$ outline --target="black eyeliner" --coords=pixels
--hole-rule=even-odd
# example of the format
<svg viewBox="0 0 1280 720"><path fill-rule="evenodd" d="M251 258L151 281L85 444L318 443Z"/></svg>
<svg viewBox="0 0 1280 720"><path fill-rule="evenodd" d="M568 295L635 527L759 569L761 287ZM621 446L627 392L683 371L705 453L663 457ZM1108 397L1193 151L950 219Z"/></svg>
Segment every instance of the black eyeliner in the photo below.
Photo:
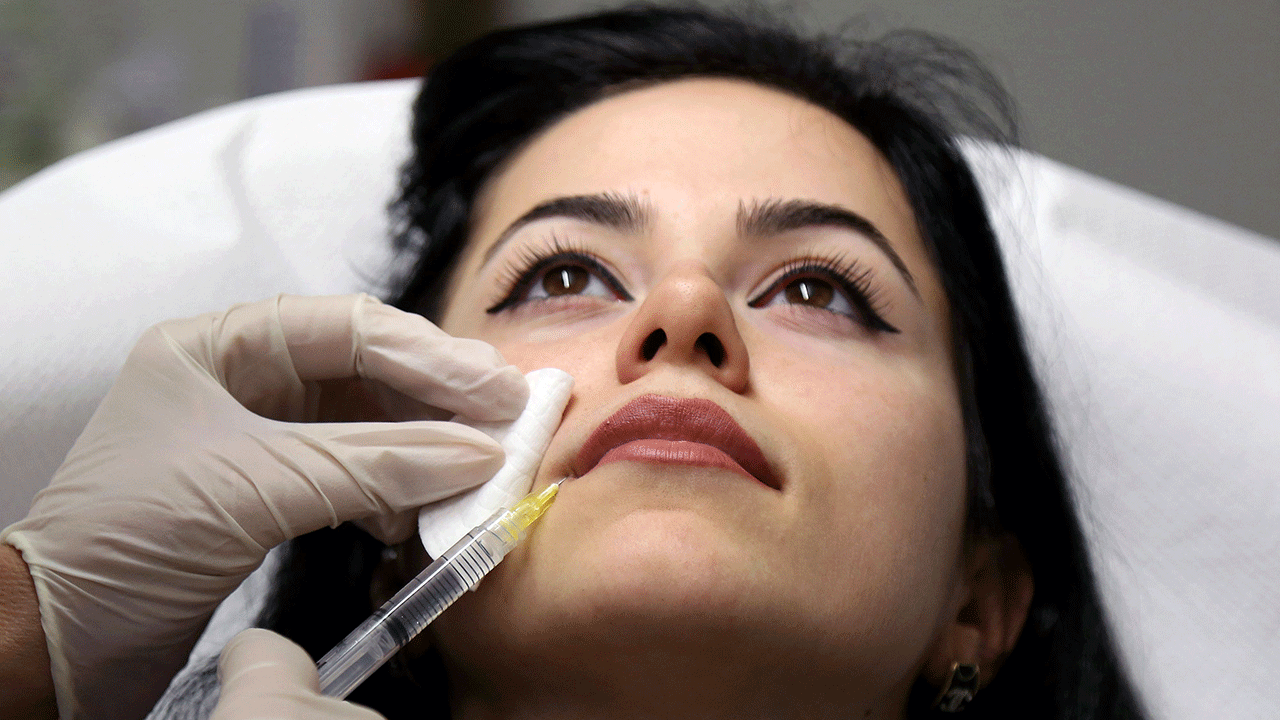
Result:
<svg viewBox="0 0 1280 720"><path fill-rule="evenodd" d="M512 288L503 299L485 311L488 314L495 314L524 302L526 295L543 271L560 264L579 266L589 271L608 286L622 301L632 301L632 297L608 270L595 258L580 250L567 248L557 237L552 236L552 248L526 251L514 267L524 269L511 269L506 272L503 284L509 284Z"/></svg>
<svg viewBox="0 0 1280 720"><path fill-rule="evenodd" d="M850 319L873 331L897 334L901 331L887 322L876 308L876 292L871 280L874 272L869 268L859 268L858 263L836 258L809 258L793 261L784 266L783 274L763 292L747 303L752 307L759 307L758 303L771 299L784 289L790 281L808 276L818 276L835 283L851 302L860 317Z"/></svg>

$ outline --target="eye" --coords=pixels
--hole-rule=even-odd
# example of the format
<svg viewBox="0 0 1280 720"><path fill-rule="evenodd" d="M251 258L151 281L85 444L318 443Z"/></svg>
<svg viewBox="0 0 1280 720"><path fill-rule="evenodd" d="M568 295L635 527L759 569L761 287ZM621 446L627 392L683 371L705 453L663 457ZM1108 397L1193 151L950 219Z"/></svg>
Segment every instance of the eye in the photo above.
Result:
<svg viewBox="0 0 1280 720"><path fill-rule="evenodd" d="M849 301L836 290L831 283L825 280L814 278L798 278L790 281L783 289L781 293L775 294L774 298L783 297L788 303L824 309L844 315L853 315L855 311Z"/></svg>
<svg viewBox="0 0 1280 720"><path fill-rule="evenodd" d="M797 277L790 279L784 278L778 282L768 291L750 303L752 307L760 308L778 305L792 305L803 306L822 310L856 319L860 318L860 313L842 291L836 288L833 283L824 279L809 277Z"/></svg>
<svg viewBox="0 0 1280 720"><path fill-rule="evenodd" d="M887 322L876 309L875 293L870 270L860 270L854 264L822 259L790 264L779 278L762 293L747 303L754 308L785 306L814 309L844 317L872 331L894 333L900 332Z"/></svg>
<svg viewBox="0 0 1280 720"><path fill-rule="evenodd" d="M508 269L502 284L511 288L504 298L485 312L492 314L530 302L549 301L559 298L584 297L598 298L609 301L630 301L632 297L610 272L595 258L578 251L553 251L548 255L531 255L520 260L518 265Z"/></svg>
<svg viewBox="0 0 1280 720"><path fill-rule="evenodd" d="M562 264L549 268L543 272L540 279L532 283L524 300L548 299L558 297L578 295L601 297L613 297L614 293L608 288L602 280L594 276L589 270L577 265Z"/></svg>

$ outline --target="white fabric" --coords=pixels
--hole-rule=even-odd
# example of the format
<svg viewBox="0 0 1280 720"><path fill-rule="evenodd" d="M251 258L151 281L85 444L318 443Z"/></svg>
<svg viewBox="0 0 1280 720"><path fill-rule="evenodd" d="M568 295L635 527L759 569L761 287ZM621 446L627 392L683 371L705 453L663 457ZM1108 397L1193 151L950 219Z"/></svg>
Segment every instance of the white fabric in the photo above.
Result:
<svg viewBox="0 0 1280 720"><path fill-rule="evenodd" d="M1280 673L1280 585L1280 243L1034 155L994 156L980 151L1017 296L1054 412L1103 584L1107 608L1118 627L1122 652L1154 718L1273 718L1280 699L1274 678Z"/></svg>
<svg viewBox="0 0 1280 720"><path fill-rule="evenodd" d="M499 509L509 508L530 492L534 478L554 432L558 428L573 387L573 378L566 372L552 367L528 372L525 377L529 385L529 400L522 414L513 421L496 423L460 420L465 424L480 430L499 442L505 452L504 465L489 481L475 488L423 507L419 513L418 529L423 546L431 557L438 558L454 544Z"/></svg>
<svg viewBox="0 0 1280 720"><path fill-rule="evenodd" d="M1155 720L1272 717L1280 698L1280 527L1280 244L1036 156L987 156L980 151L1034 352L1051 397L1123 652ZM279 292L326 293L373 290L386 273L384 209L406 150L405 129L413 83L387 83L304 91L250 101L173 124L70 159L0 196L0 297L7 311L0 322L0 409L0 524L17 519L66 452L141 329L163 318L188 315Z"/></svg>
<svg viewBox="0 0 1280 720"><path fill-rule="evenodd" d="M310 90L236 104L144 132L64 160L0 195L0 355L0 476L6 489L0 498L0 528L24 516L34 493L53 475L143 329L163 320L196 315L284 292L299 294L379 293L387 274L386 205L394 195L397 167L407 155L408 100L416 83L393 82Z"/></svg>

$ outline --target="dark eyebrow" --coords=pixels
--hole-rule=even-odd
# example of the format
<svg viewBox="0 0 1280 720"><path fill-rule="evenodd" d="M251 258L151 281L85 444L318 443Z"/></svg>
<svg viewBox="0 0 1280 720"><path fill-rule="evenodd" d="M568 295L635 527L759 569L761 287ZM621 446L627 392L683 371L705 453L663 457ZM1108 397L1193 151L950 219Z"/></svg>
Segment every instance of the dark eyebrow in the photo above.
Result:
<svg viewBox="0 0 1280 720"><path fill-rule="evenodd" d="M809 201L772 199L747 205L740 202L736 227L741 236L767 237L793 230L819 226L839 227L849 229L867 238L885 254L903 277L912 292L920 297L914 278L901 258L881 231L865 217L843 207Z"/></svg>
<svg viewBox="0 0 1280 720"><path fill-rule="evenodd" d="M511 223L485 252L482 265L487 264L503 244L522 227L537 220L553 217L563 217L598 224L620 231L638 233L649 226L652 214L647 204L634 194L603 193L599 194L557 197L538 204Z"/></svg>

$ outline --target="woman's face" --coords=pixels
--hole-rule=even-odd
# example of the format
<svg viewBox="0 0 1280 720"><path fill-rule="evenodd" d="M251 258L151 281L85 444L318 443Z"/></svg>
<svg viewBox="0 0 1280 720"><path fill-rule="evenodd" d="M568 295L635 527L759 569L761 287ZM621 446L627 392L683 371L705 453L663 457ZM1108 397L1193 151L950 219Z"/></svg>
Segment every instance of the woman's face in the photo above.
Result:
<svg viewBox="0 0 1280 720"><path fill-rule="evenodd" d="M950 348L947 303L895 173L867 140L835 115L790 95L738 80L690 79L619 93L574 113L537 136L490 179L477 203L470 240L450 285L442 327L451 334L485 339L522 370L559 367L576 378L573 397L541 467L536 487L573 475L526 543L432 628L443 656L461 675L506 688L587 671L606 686L622 674L678 676L687 668L707 668L746 697L779 683L828 683L870 707L899 704L943 626L954 621L961 595L965 504L964 435Z"/></svg>

